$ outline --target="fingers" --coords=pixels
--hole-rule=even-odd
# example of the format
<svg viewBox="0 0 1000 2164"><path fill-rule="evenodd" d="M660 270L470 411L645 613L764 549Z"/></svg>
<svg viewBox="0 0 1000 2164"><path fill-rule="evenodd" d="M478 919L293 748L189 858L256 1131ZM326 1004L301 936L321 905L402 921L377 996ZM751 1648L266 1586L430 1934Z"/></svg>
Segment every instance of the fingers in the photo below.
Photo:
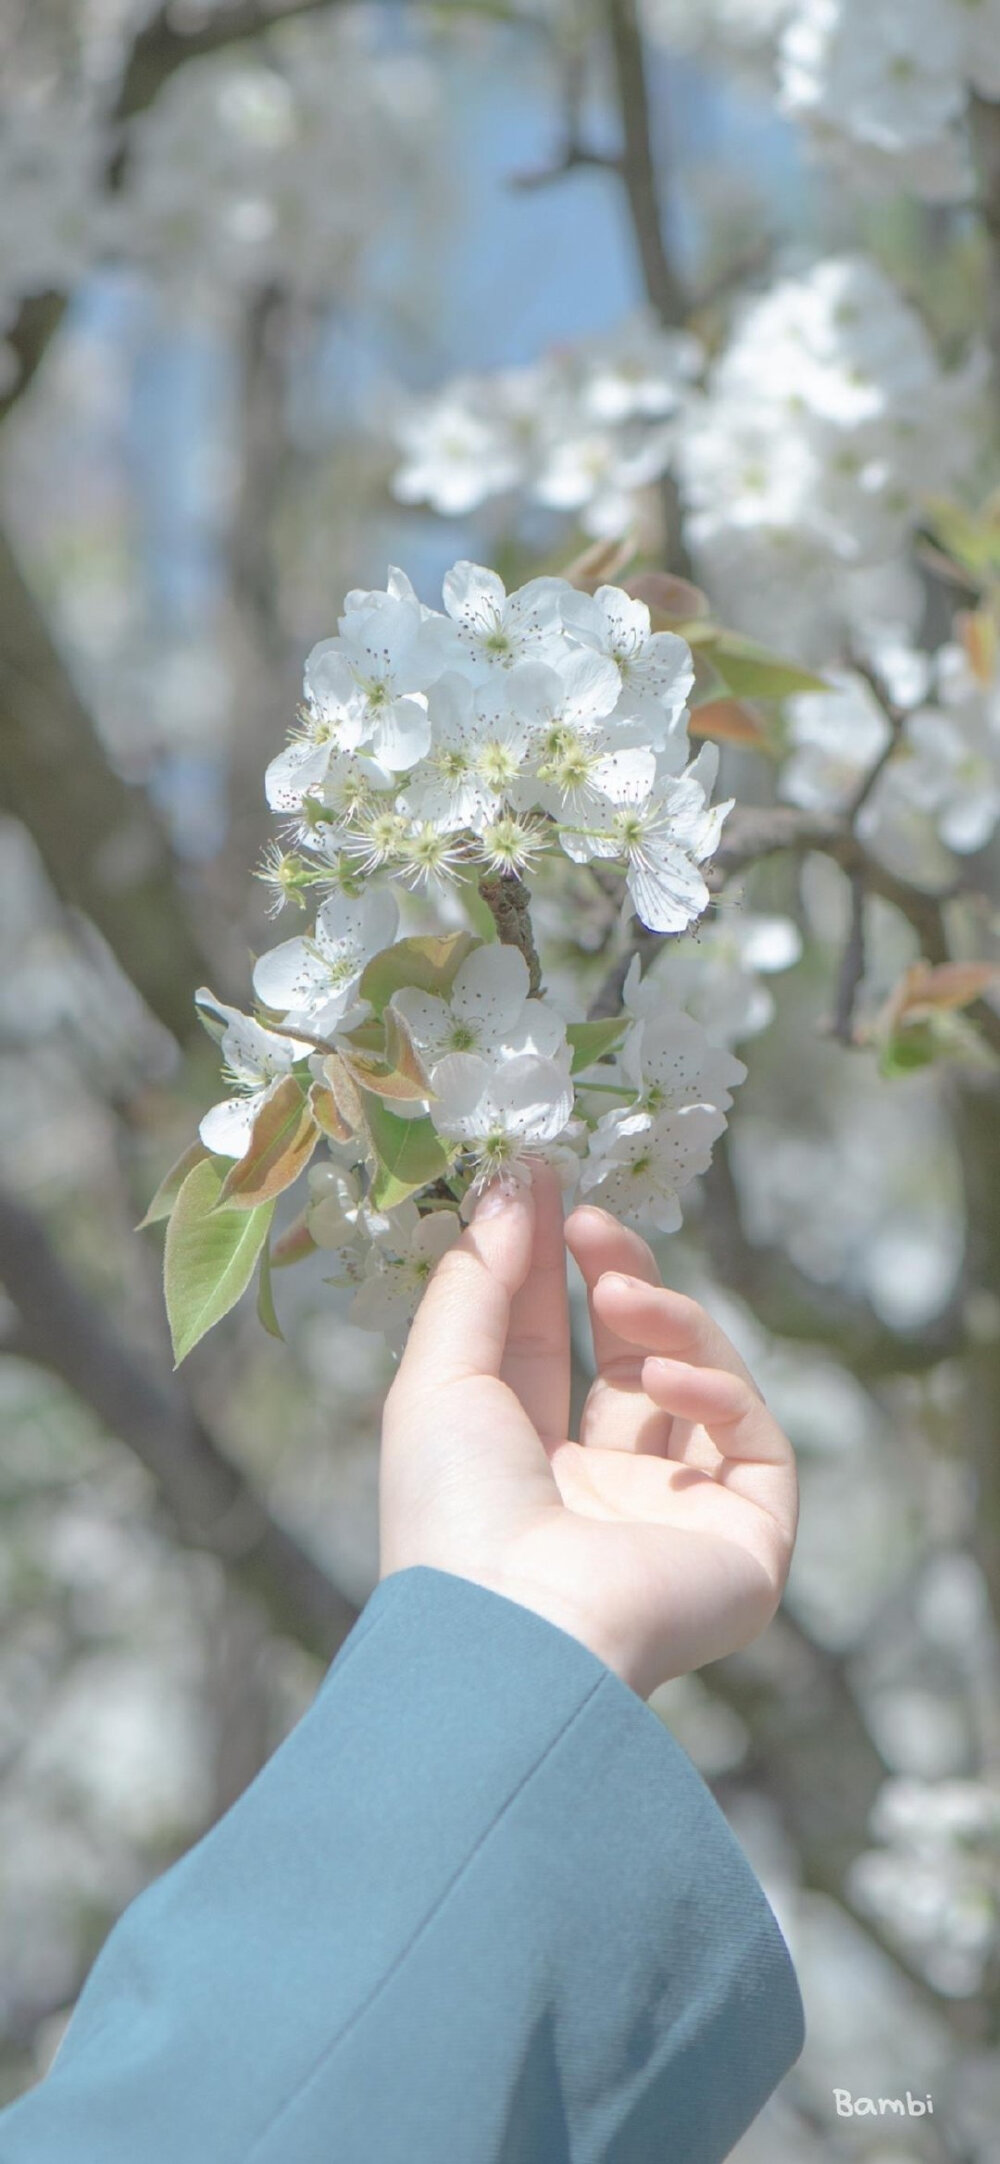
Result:
<svg viewBox="0 0 1000 2164"><path fill-rule="evenodd" d="M501 1377L515 1393L544 1441L566 1439L569 1417L569 1325L562 1200L559 1184L551 1168L538 1164L533 1171L534 1233L529 1271L511 1302Z"/></svg>
<svg viewBox="0 0 1000 2164"><path fill-rule="evenodd" d="M764 1403L752 1381L731 1369L693 1366L677 1359L654 1355L643 1362L643 1384L647 1395L675 1419L684 1422L690 1439L682 1453L686 1462L696 1462L714 1481L764 1512L779 1536L776 1558L781 1584L786 1574L796 1534L798 1515L798 1482L793 1447ZM714 1466L707 1464L702 1453L710 1447L719 1454Z"/></svg>
<svg viewBox="0 0 1000 2164"><path fill-rule="evenodd" d="M437 1390L454 1381L476 1375L499 1376L505 1352L512 1301L526 1279L531 1259L535 1212L532 1188L520 1185L508 1192L495 1184L482 1194L475 1216L457 1243L441 1257L419 1306L392 1389L397 1400L411 1391Z"/></svg>
<svg viewBox="0 0 1000 2164"><path fill-rule="evenodd" d="M642 1387L642 1363L645 1351L617 1333L595 1300L595 1289L607 1271L630 1272L656 1286L660 1277L652 1252L639 1235L596 1206L586 1205L575 1209L566 1222L565 1239L586 1283L597 1374L582 1411L578 1439L584 1445L664 1457L670 1445L671 1422L651 1404Z"/></svg>
<svg viewBox="0 0 1000 2164"><path fill-rule="evenodd" d="M757 1388L745 1364L719 1324L696 1301L672 1289L649 1284L641 1273L631 1277L615 1272L604 1274L594 1289L594 1305L604 1324L631 1348L640 1348L644 1354L661 1354L697 1367L722 1369L742 1378L755 1392Z"/></svg>
<svg viewBox="0 0 1000 2164"><path fill-rule="evenodd" d="M635 1345L619 1336L610 1320L595 1308L593 1296L595 1286L606 1271L619 1272L658 1286L661 1278L654 1256L645 1241L598 1206L586 1205L575 1208L565 1223L565 1242L577 1263L587 1287L596 1367L601 1374L617 1364L638 1376L641 1363L636 1357Z"/></svg>
<svg viewBox="0 0 1000 2164"><path fill-rule="evenodd" d="M703 1426L724 1457L785 1465L793 1460L791 1446L751 1382L728 1369L715 1369L689 1365L677 1359L653 1355L644 1359L642 1375L644 1389L653 1401L671 1414Z"/></svg>

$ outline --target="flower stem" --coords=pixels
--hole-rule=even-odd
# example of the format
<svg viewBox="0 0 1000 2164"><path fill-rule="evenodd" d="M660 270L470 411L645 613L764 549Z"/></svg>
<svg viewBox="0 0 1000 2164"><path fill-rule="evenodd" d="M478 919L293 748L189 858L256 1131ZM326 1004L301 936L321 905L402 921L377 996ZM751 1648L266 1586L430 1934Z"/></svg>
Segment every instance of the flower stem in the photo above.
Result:
<svg viewBox="0 0 1000 2164"><path fill-rule="evenodd" d="M521 951L529 969L529 993L538 995L542 986L542 973L531 921L529 890L523 881L515 872L483 875L478 882L478 892L493 916L500 943L515 946Z"/></svg>

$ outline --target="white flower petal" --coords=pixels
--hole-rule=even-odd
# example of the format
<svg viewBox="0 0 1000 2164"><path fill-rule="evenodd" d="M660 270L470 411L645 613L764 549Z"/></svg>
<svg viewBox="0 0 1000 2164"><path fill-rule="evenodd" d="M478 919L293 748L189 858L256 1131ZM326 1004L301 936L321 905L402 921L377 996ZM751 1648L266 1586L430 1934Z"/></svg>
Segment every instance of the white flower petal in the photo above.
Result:
<svg viewBox="0 0 1000 2164"><path fill-rule="evenodd" d="M329 982L329 972L313 944L303 937L294 937L259 957L253 972L254 991L263 1005L277 1014L290 1014L304 1008Z"/></svg>
<svg viewBox="0 0 1000 2164"><path fill-rule="evenodd" d="M451 989L450 1004L456 1014L476 1025L484 1021L497 1033L516 1020L528 996L529 986L528 965L519 949L496 941L475 949L460 966Z"/></svg>
<svg viewBox="0 0 1000 2164"><path fill-rule="evenodd" d="M392 773L405 772L415 766L428 752L431 740L431 727L425 701L419 697L401 696L372 711L369 734L372 752L378 761Z"/></svg>
<svg viewBox="0 0 1000 2164"><path fill-rule="evenodd" d="M250 1094L225 1100L212 1107L203 1117L199 1126L199 1134L204 1146L214 1154L237 1160L243 1157L250 1143L255 1118L268 1093L262 1090Z"/></svg>
<svg viewBox="0 0 1000 2164"><path fill-rule="evenodd" d="M644 862L631 864L627 870L626 882L640 920L650 930L661 932L679 931L701 914L708 905L709 891L697 866L680 848L660 842L655 849L647 845Z"/></svg>
<svg viewBox="0 0 1000 2164"><path fill-rule="evenodd" d="M493 571L467 560L460 560L445 575L442 589L444 602L449 615L462 620L488 621L504 610L506 591L502 581Z"/></svg>

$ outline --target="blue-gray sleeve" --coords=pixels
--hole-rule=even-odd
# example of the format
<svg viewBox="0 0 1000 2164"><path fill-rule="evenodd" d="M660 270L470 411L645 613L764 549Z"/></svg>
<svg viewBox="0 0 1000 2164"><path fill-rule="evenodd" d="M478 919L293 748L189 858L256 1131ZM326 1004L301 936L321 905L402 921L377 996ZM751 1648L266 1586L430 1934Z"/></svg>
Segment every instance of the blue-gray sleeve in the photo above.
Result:
<svg viewBox="0 0 1000 2164"><path fill-rule="evenodd" d="M421 1567L391 1575L377 1587L307 1713L239 1801L194 1849L130 1905L99 1954L48 2076L0 2117L0 2164L715 2164L726 2155L802 2049L803 2010L789 1953L759 1883L699 1774L653 1712L576 1640L517 1604L450 1574Z"/></svg>

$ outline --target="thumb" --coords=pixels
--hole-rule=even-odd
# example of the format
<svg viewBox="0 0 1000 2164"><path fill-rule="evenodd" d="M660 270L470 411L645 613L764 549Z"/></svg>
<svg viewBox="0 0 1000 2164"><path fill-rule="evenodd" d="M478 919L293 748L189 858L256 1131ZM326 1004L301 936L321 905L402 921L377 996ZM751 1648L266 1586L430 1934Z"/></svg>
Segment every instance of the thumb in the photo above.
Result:
<svg viewBox="0 0 1000 2164"><path fill-rule="evenodd" d="M471 1375L499 1375L504 1354L512 1299L526 1278L530 1266L534 1227L534 1197L529 1184L506 1188L495 1182L482 1193L472 1220L458 1242L441 1257L418 1309L392 1390L400 1397L412 1389L436 1388Z"/></svg>
<svg viewBox="0 0 1000 2164"><path fill-rule="evenodd" d="M506 1185L495 1179L480 1195L460 1247L466 1244L493 1277L504 1286L509 1300L520 1289L528 1274L533 1244L535 1211L534 1187L530 1181Z"/></svg>

